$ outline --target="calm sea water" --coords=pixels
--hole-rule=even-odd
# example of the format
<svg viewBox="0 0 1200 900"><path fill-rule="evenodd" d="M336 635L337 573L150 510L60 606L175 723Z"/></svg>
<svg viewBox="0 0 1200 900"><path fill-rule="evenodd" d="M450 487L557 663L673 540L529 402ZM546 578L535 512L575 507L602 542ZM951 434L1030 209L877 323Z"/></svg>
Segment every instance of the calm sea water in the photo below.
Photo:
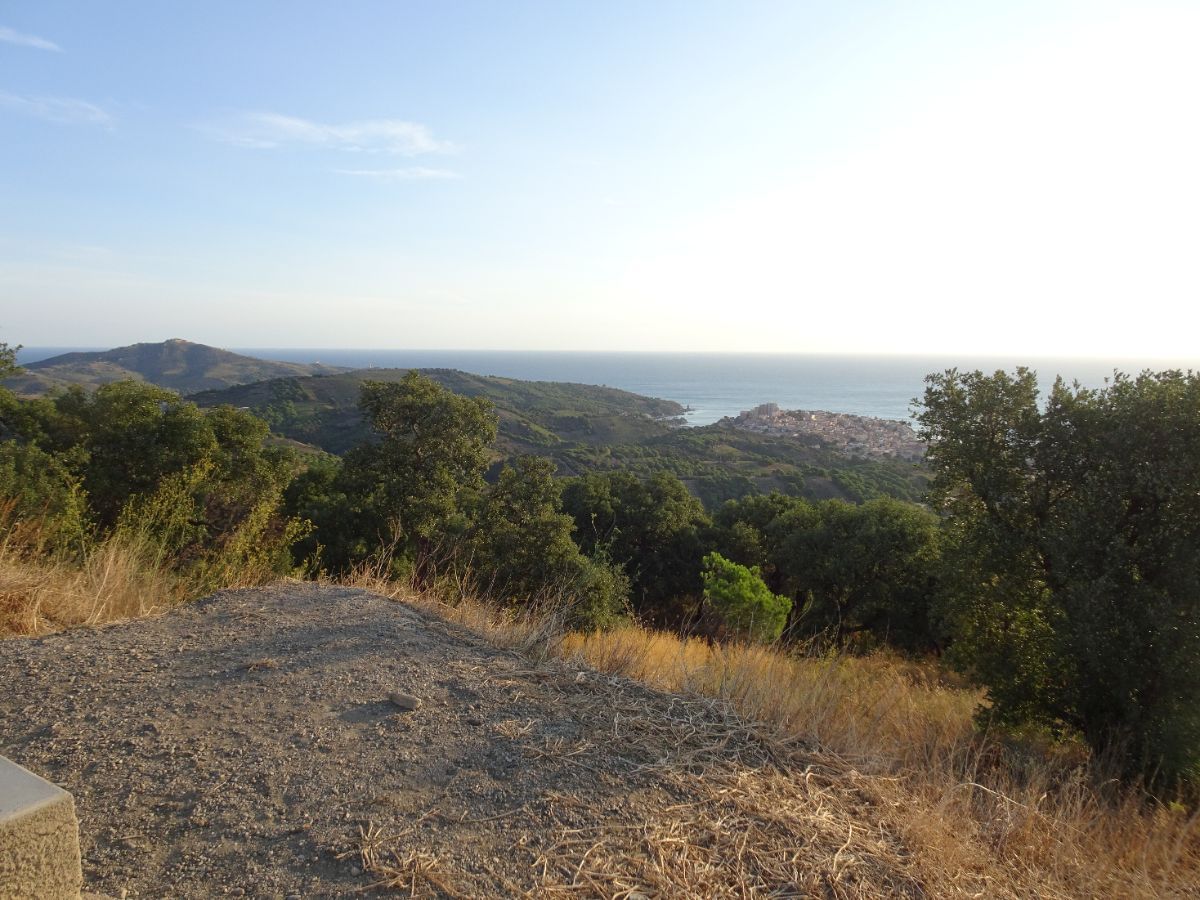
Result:
<svg viewBox="0 0 1200 900"><path fill-rule="evenodd" d="M1165 362L1123 359L1032 359L937 356L856 356L764 354L377 350L300 348L230 348L248 355L284 361L321 363L358 368L454 368L478 374L603 385L676 401L692 409L686 417L691 424L707 424L768 401L787 409L816 409L893 419L908 419L912 400L922 394L925 375L952 367L990 371L1027 365L1037 371L1044 386L1049 386L1057 374L1091 387L1101 387L1115 369L1127 372L1174 367L1200 369L1200 361ZM26 363L77 348L27 348L19 358Z"/></svg>

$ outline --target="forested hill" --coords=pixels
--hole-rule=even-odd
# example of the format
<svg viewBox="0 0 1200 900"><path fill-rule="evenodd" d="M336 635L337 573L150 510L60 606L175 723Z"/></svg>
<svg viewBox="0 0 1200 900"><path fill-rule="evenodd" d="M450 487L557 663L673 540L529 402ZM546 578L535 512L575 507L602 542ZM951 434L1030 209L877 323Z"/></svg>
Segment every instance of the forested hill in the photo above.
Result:
<svg viewBox="0 0 1200 900"><path fill-rule="evenodd" d="M684 408L674 401L651 398L612 388L572 383L524 381L494 376L482 376L449 369L427 369L420 372L458 395L488 398L500 419L497 450L505 456L521 453L551 455L570 446L595 446L627 443L670 433L678 424ZM333 375L278 379L196 394L193 398L201 407L225 404L246 408L266 421L276 433L339 455L369 437L358 406L361 386L365 381L398 382L408 373L408 369L368 369Z"/></svg>
<svg viewBox="0 0 1200 900"><path fill-rule="evenodd" d="M106 351L68 353L24 365L24 372L6 381L4 385L20 395L33 396L76 385L91 389L107 383L126 380L144 381L186 394L275 378L340 372L346 369L324 365L269 361L242 355L214 347L178 339L155 343L140 343Z"/></svg>
<svg viewBox="0 0 1200 900"><path fill-rule="evenodd" d="M644 477L662 471L676 476L711 509L726 500L772 490L813 499L838 498L859 501L883 495L918 501L927 486L927 470L901 461L852 459L818 441L751 433L722 423L698 428L678 428L683 407L672 401L650 398L611 388L571 383L525 381L432 368L421 372L459 395L487 397L494 405L499 419L499 436L494 448L498 459L531 453L552 458L562 476L625 468ZM276 434L340 455L370 436L357 404L363 381L399 382L408 370L372 369L336 375L280 379L198 394L190 398L202 406L230 405L246 408L267 422Z"/></svg>

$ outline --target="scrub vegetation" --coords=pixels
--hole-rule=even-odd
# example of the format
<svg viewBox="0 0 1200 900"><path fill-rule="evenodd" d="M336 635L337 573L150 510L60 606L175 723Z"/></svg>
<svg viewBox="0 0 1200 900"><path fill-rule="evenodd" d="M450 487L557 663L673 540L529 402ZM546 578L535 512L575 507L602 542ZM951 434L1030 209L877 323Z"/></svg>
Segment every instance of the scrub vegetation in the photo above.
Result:
<svg viewBox="0 0 1200 900"><path fill-rule="evenodd" d="M833 753L869 781L873 804L891 804L905 841L1009 895L1186 895L1200 887L1197 793L1200 781L1200 565L1200 376L1174 371L1117 377L1102 391L1058 383L1043 403L1032 372L931 374L917 416L929 447L926 503L865 486L854 498L819 499L740 484L720 503L672 470L693 463L669 448L707 445L716 430L675 430L652 400L633 413L623 397L447 373L285 379L234 389L266 405L194 403L158 386L128 381L27 399L0 392L0 632L26 634L147 614L225 586L259 584L288 575L352 583L423 606L532 653L552 653L668 690L722 699L780 749L803 746ZM610 434L640 430L669 464L624 468ZM336 452L297 451L272 438L271 428L296 440L338 433ZM317 384L357 394L353 415L326 395L296 394ZM15 369L13 351L0 346L0 377ZM585 440L563 441L564 416ZM606 464L559 468L584 456ZM567 394L588 409L563 410ZM555 453L523 452L541 441Z"/></svg>

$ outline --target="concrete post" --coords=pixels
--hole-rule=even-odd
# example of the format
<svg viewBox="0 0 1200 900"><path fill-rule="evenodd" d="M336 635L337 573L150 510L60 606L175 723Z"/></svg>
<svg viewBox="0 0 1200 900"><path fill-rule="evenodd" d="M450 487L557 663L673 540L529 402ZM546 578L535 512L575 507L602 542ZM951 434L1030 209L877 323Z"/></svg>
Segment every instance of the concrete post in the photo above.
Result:
<svg viewBox="0 0 1200 900"><path fill-rule="evenodd" d="M0 900L66 900L79 900L82 886L81 862L77 821L72 795L5 758L0 756Z"/></svg>

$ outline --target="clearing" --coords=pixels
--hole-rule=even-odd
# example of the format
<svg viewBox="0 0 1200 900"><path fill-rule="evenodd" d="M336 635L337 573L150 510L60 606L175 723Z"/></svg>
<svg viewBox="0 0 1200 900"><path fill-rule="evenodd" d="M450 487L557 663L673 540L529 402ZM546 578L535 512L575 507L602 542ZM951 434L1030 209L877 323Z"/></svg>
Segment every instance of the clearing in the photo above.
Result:
<svg viewBox="0 0 1200 900"><path fill-rule="evenodd" d="M876 800L863 779L823 755L781 755L720 702L660 693L628 680L495 648L463 628L359 589L289 583L262 589L224 592L150 619L0 643L0 753L66 788L76 797L86 889L117 897L311 897L394 891L413 896L666 897L922 896L948 887L926 888L915 860L887 821L899 812ZM408 711L394 694L411 694L423 702Z"/></svg>

